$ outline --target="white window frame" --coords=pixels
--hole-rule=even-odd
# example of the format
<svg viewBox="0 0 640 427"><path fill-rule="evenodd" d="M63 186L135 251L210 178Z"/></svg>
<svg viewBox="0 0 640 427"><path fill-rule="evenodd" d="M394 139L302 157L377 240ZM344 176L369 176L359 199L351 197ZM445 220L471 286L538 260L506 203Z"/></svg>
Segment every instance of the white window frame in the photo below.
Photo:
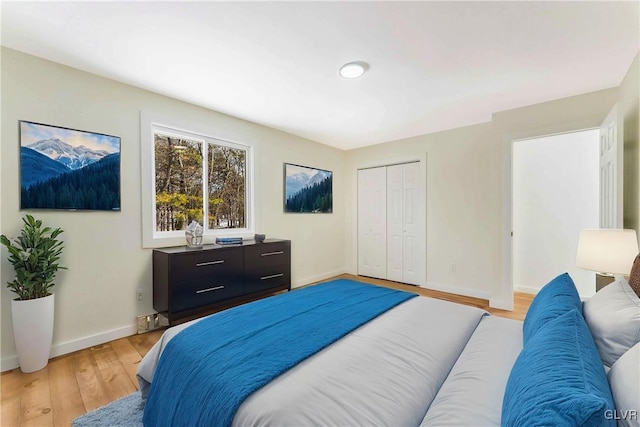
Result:
<svg viewBox="0 0 640 427"><path fill-rule="evenodd" d="M177 120L163 118L155 114L142 111L141 116L141 189L143 241L143 248L152 248L174 246L184 246L186 243L184 231L156 231L156 202L155 179L155 132L199 142L205 145L203 159L207 159L206 154L210 144L246 150L245 204L245 227L230 229L206 229L203 236L204 243L215 243L215 237L222 236L230 236L248 238L254 237L254 225L254 145L233 141L228 137L213 136L222 132L187 123L181 123ZM203 160L203 180L206 180L206 166ZM204 212L203 222L207 224L208 212Z"/></svg>

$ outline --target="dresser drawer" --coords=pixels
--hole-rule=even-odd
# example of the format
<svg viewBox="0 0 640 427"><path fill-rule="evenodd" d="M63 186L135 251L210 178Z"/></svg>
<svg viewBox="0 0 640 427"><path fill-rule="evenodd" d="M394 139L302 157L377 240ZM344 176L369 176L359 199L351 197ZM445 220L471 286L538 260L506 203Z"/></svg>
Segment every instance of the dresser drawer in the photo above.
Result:
<svg viewBox="0 0 640 427"><path fill-rule="evenodd" d="M172 297L172 312L178 312L191 309L226 300L243 294L244 290L241 278L233 279L228 278L224 279L213 278L191 283L173 285L171 289Z"/></svg>
<svg viewBox="0 0 640 427"><path fill-rule="evenodd" d="M190 283L194 281L200 281L204 278L213 277L219 277L224 278L243 270L243 252L241 247L236 247L232 248L225 248L217 250L211 250L199 252L188 252L171 257L171 278L174 283Z"/></svg>
<svg viewBox="0 0 640 427"><path fill-rule="evenodd" d="M245 269L249 269L260 268L271 265L284 265L290 263L290 242L275 242L273 243L263 243L245 247L245 257L244 261L245 265Z"/></svg>
<svg viewBox="0 0 640 427"><path fill-rule="evenodd" d="M153 250L153 306L156 311L166 314L170 325L174 325L177 321L199 315L218 308L226 307L264 296L270 293L290 289L291 271L290 262L291 256L290 241L273 239L268 239L262 243L246 241L241 245L228 246L216 245L205 245L200 251L184 247L159 248Z"/></svg>
<svg viewBox="0 0 640 427"><path fill-rule="evenodd" d="M250 269L245 271L245 292L250 293L262 291L278 287L289 285L291 276L289 263L284 265L274 266L268 266L260 268Z"/></svg>

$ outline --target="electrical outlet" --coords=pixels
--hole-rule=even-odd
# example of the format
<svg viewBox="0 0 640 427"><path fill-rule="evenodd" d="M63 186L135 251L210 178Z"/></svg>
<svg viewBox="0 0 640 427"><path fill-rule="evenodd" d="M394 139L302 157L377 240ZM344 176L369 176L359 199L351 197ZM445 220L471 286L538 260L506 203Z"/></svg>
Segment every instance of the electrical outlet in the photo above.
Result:
<svg viewBox="0 0 640 427"><path fill-rule="evenodd" d="M457 267L455 263L452 263L450 266L450 271L451 273L455 273L457 269Z"/></svg>
<svg viewBox="0 0 640 427"><path fill-rule="evenodd" d="M142 301L143 297L143 293L142 289L137 289L136 292L136 297L137 301Z"/></svg>

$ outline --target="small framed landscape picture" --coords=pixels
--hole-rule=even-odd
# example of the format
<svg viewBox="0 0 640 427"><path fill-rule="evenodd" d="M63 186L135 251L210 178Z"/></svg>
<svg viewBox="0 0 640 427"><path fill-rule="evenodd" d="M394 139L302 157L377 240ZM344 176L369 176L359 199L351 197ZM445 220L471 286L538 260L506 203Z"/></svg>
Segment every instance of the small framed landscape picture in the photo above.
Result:
<svg viewBox="0 0 640 427"><path fill-rule="evenodd" d="M109 211L120 211L120 137L25 121L20 121L20 209L104 210Z"/></svg>
<svg viewBox="0 0 640 427"><path fill-rule="evenodd" d="M333 173L331 171L314 168L294 164L284 163L284 211L290 213L332 213L333 206L332 199L332 177Z"/></svg>

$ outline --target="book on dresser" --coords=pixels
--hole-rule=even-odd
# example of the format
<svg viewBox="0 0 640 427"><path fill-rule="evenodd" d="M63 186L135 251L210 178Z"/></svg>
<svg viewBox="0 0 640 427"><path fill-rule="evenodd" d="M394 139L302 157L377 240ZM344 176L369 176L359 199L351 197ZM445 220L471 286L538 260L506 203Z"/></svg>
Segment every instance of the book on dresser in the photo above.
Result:
<svg viewBox="0 0 640 427"><path fill-rule="evenodd" d="M230 306L282 291L291 290L291 244L290 240L267 239L260 243L250 240L237 245L205 245L200 249L181 247L161 248L153 250L153 308L167 317L171 326L179 319L197 316L224 306Z"/></svg>

